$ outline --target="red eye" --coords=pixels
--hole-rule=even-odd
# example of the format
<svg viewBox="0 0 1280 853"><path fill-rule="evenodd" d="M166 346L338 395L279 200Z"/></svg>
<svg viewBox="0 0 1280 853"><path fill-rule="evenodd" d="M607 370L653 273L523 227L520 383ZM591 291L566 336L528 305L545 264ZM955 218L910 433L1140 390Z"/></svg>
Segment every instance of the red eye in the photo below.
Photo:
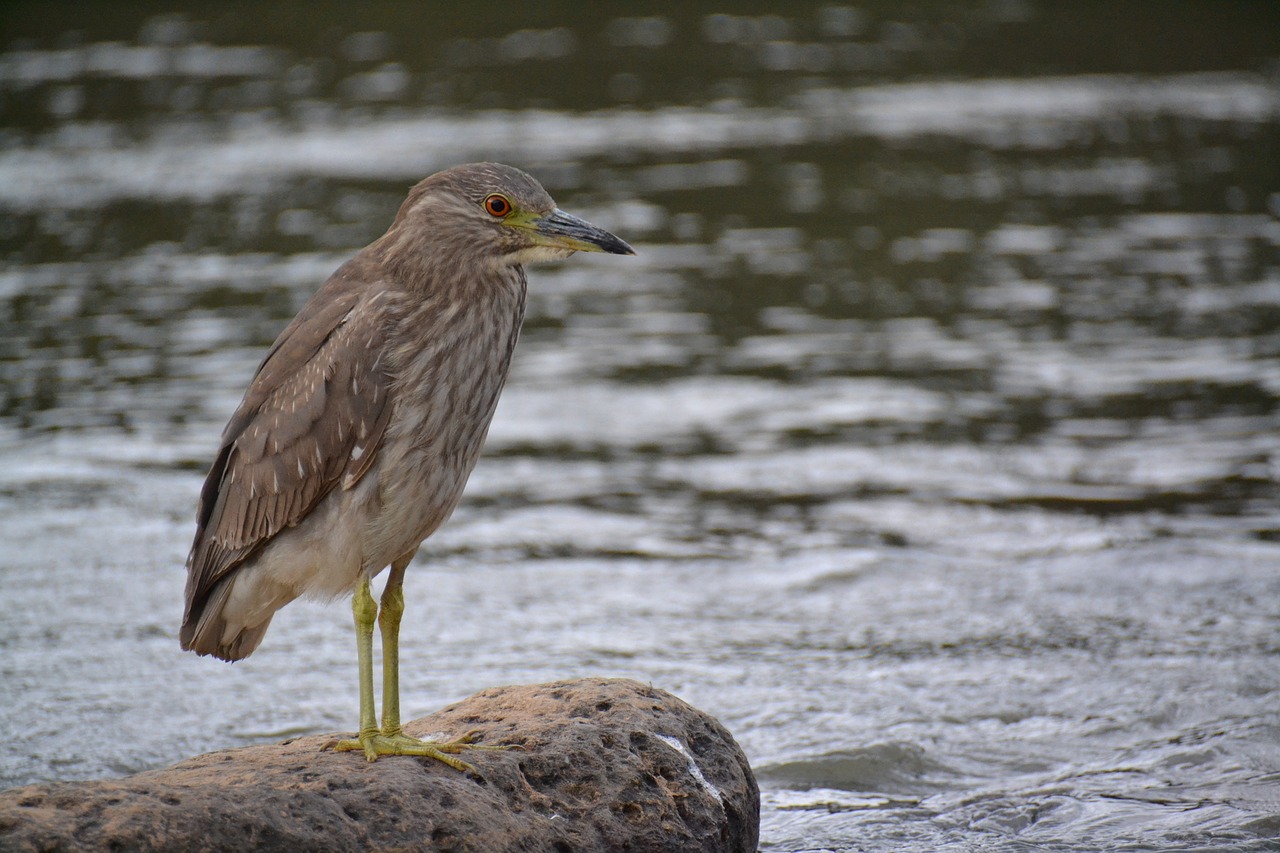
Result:
<svg viewBox="0 0 1280 853"><path fill-rule="evenodd" d="M486 212L495 217L499 218L504 217L510 213L512 208L511 204L504 196L497 194L492 194L485 198L483 205Z"/></svg>

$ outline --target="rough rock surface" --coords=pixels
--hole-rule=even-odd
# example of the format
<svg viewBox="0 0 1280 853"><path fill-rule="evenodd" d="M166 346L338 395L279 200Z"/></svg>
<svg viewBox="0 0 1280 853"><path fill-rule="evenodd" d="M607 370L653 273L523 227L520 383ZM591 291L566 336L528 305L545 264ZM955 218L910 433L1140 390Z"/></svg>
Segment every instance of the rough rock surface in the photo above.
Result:
<svg viewBox="0 0 1280 853"><path fill-rule="evenodd" d="M475 730L481 743L516 746L505 751L473 751L464 755L479 775L463 774L431 759L394 756L369 765L359 753L320 751L330 735L209 753L169 767L118 780L34 785L0 792L0 850L258 851L341 850L514 851L756 851L759 831L759 792L746 758L720 723L668 693L628 680L588 679L488 690L405 726L409 734L453 739Z"/></svg>

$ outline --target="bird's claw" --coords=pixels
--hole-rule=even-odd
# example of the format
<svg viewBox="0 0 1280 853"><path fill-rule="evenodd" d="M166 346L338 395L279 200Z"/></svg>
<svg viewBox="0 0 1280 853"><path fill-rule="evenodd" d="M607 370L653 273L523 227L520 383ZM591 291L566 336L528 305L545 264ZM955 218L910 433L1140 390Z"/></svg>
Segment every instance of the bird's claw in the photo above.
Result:
<svg viewBox="0 0 1280 853"><path fill-rule="evenodd" d="M323 749L333 749L337 751L363 751L368 762L374 762L382 755L407 755L433 758L460 772L476 773L476 767L454 756L466 750L482 750L499 751L509 748L504 746L479 744L475 742L482 732L473 730L452 741L432 741L411 737L400 732L386 733L379 731L359 734L356 738L332 741L324 745Z"/></svg>

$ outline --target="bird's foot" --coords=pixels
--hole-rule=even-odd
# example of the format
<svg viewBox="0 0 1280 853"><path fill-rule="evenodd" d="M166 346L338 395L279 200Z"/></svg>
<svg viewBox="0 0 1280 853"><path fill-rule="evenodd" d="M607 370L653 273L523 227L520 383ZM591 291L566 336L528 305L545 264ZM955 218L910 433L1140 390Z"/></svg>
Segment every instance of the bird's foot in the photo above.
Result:
<svg viewBox="0 0 1280 853"><path fill-rule="evenodd" d="M474 742L480 732L472 731L455 740L438 742L411 737L399 731L392 733L374 731L360 734L357 738L340 740L326 744L324 749L332 748L337 751L363 751L368 762L373 762L383 755L404 755L428 757L438 760L452 768L462 772L476 772L476 767L454 756L466 750L505 750L506 746L483 745Z"/></svg>

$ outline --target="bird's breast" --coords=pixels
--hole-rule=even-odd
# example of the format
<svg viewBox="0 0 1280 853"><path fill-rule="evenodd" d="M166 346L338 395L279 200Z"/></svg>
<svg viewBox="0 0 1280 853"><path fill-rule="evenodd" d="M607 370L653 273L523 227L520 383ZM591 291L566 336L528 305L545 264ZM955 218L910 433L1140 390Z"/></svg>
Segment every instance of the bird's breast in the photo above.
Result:
<svg viewBox="0 0 1280 853"><path fill-rule="evenodd" d="M381 510L371 529L379 551L394 551L387 560L415 547L445 522L458 503L470 473L477 462L507 376L523 315L523 286L515 298L483 306L453 302L407 316L394 347L393 408L377 469Z"/></svg>

